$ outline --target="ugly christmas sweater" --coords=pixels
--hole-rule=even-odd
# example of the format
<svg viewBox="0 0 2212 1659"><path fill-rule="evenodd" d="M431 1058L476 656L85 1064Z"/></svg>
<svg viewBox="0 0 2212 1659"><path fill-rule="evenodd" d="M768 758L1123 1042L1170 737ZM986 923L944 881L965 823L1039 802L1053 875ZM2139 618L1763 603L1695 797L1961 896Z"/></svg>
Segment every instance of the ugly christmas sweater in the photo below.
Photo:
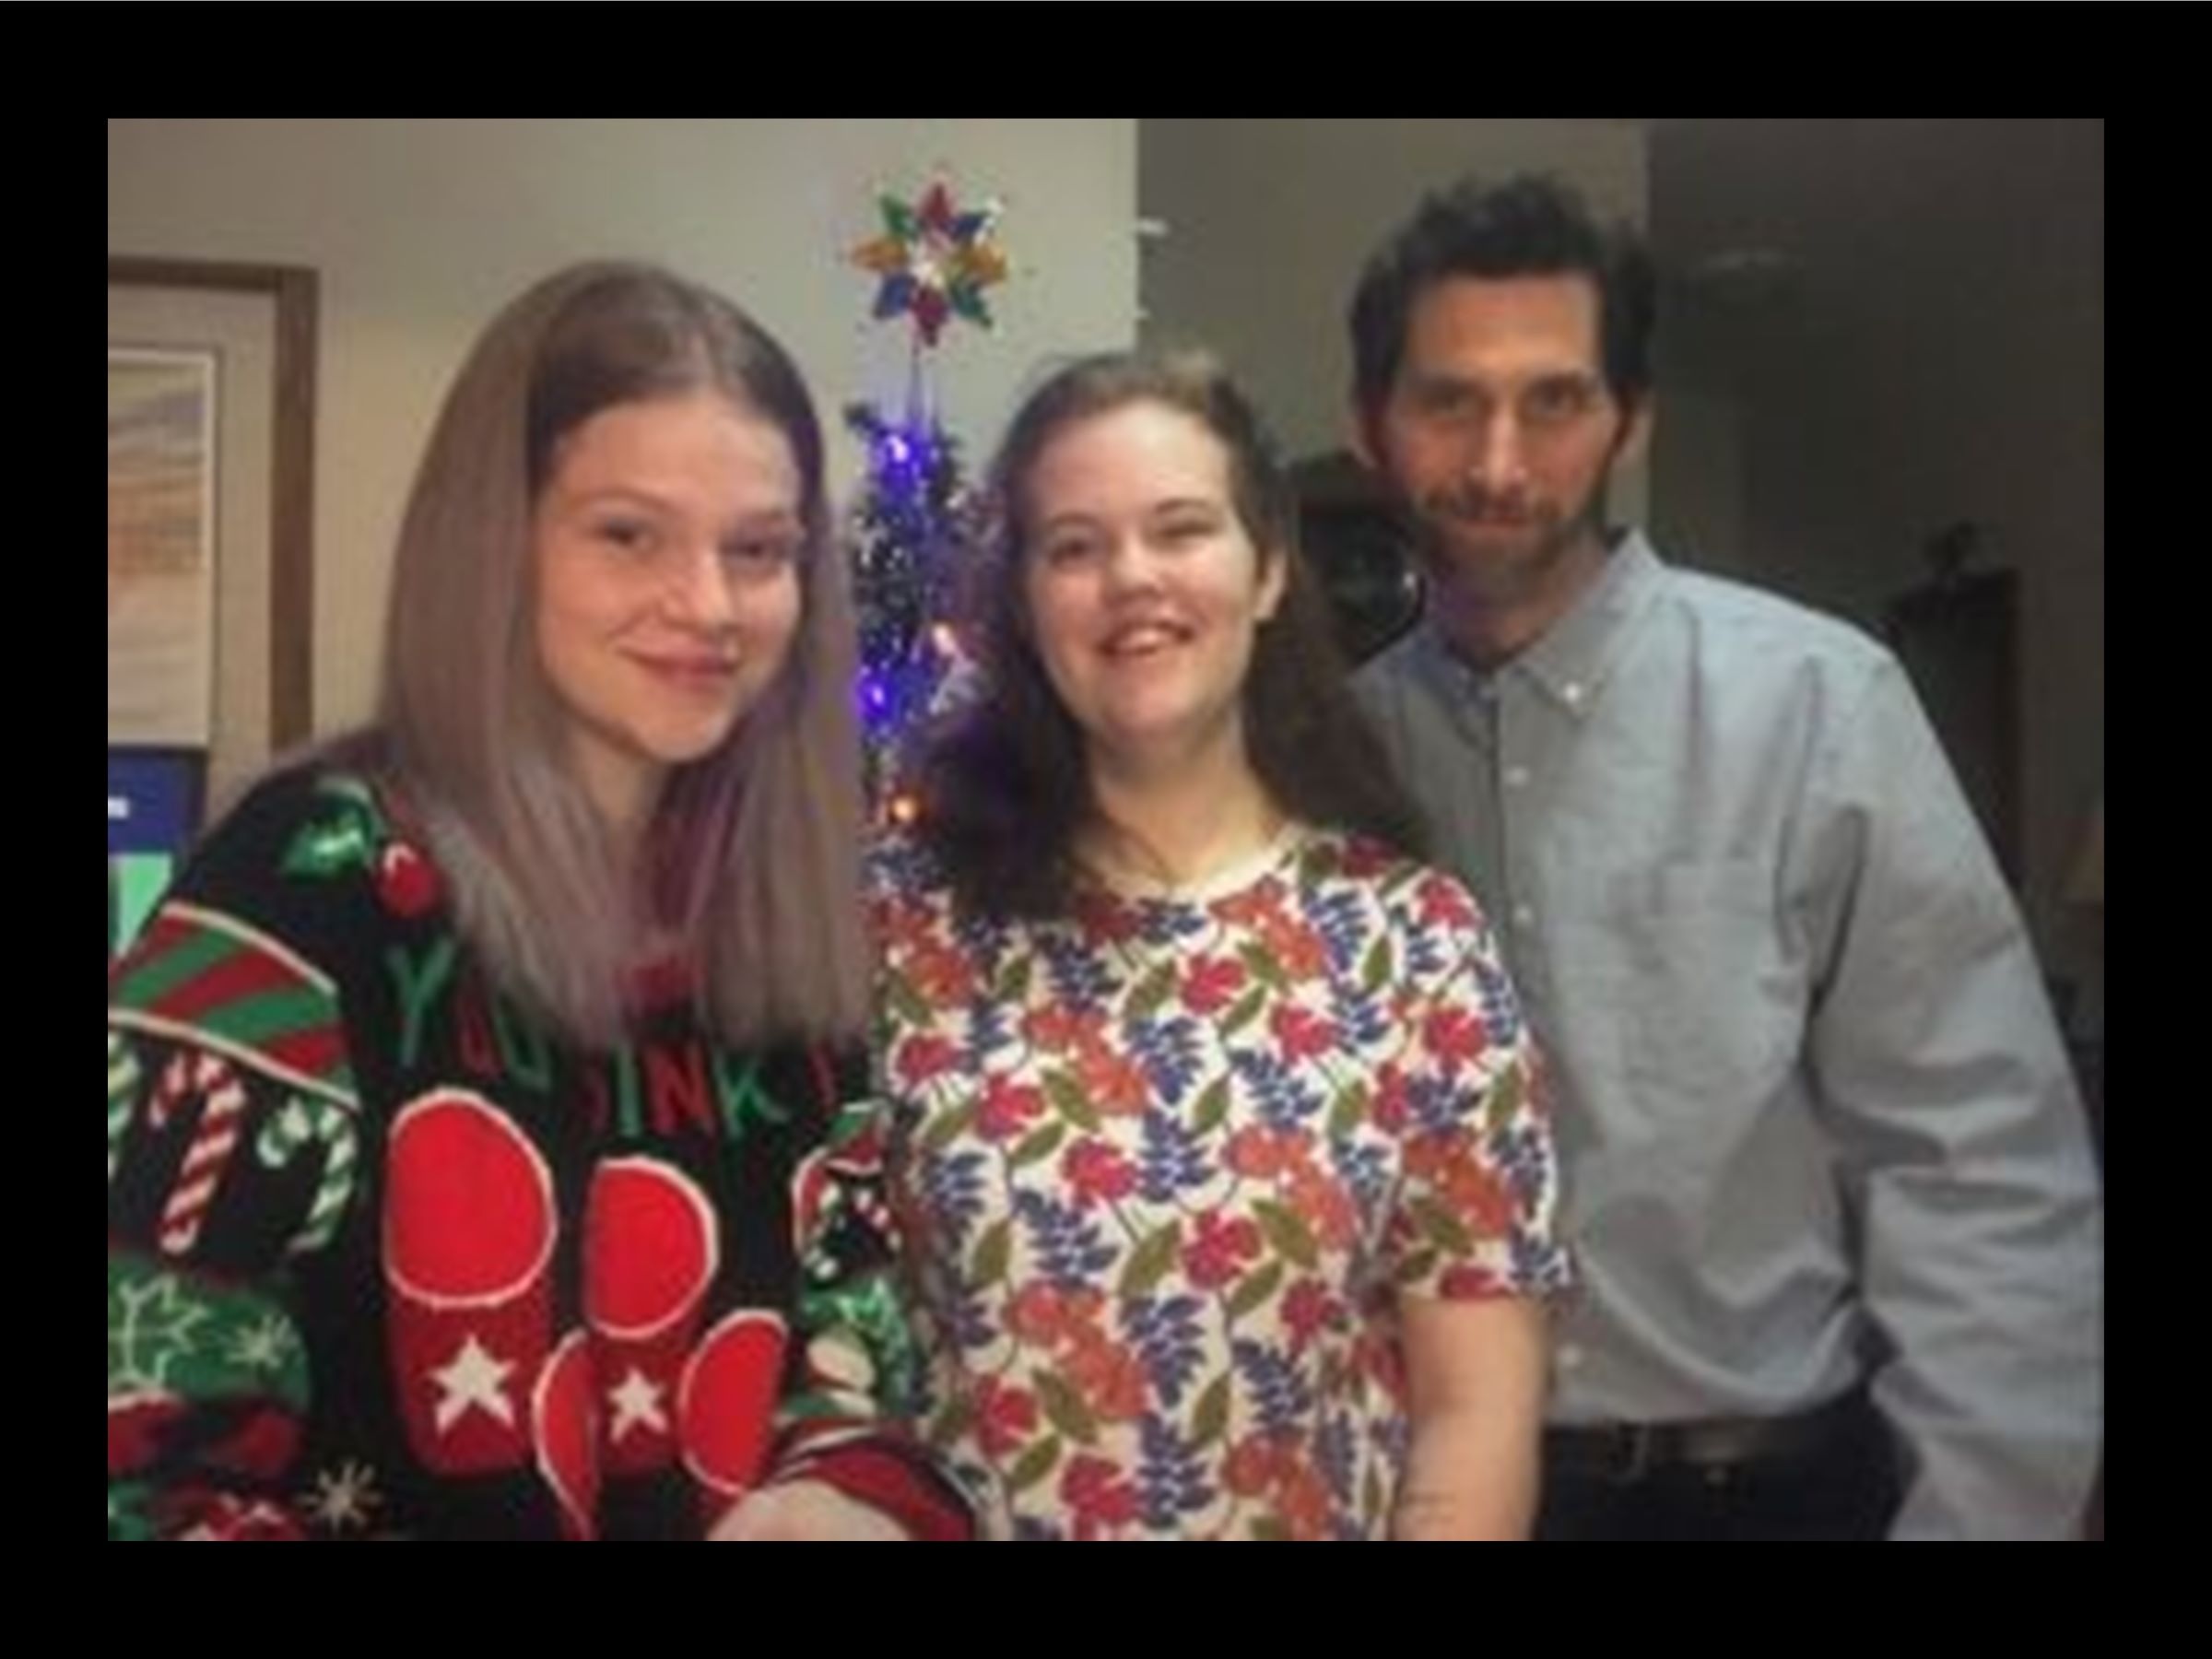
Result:
<svg viewBox="0 0 2212 1659"><path fill-rule="evenodd" d="M806 1474L887 1511L922 1536L964 1532L964 1511L888 1415L910 1366L880 1194L880 1140L861 1054L812 1047L733 1053L703 1035L681 984L665 987L619 1052L586 1055L554 1041L498 991L456 928L439 871L377 788L351 774L296 771L263 783L213 835L110 981L108 1051L108 1524L110 1536L696 1536L755 1485Z"/></svg>

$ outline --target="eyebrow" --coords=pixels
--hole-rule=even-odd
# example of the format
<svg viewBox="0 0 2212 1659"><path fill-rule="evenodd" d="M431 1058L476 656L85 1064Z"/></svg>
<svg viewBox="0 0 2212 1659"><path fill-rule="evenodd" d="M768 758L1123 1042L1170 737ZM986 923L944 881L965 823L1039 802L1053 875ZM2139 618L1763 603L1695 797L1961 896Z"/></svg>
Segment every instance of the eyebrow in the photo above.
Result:
<svg viewBox="0 0 2212 1659"><path fill-rule="evenodd" d="M671 511L673 503L654 493L622 485L614 485L585 490L571 498L574 507L588 508L613 503L627 503L656 512ZM784 529L800 532L805 528L804 515L794 508L774 507L740 513L727 527L739 530Z"/></svg>

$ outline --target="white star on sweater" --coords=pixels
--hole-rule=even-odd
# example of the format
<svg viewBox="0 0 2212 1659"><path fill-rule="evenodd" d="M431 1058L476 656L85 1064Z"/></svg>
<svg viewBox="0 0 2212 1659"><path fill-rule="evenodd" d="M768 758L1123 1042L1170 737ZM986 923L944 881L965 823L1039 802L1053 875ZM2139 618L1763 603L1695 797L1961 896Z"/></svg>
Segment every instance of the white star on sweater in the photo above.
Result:
<svg viewBox="0 0 2212 1659"><path fill-rule="evenodd" d="M471 1332L449 1364L430 1373L441 1391L434 1411L435 1426L443 1434L471 1408L481 1409L510 1430L516 1424L514 1406L504 1391L505 1382L516 1368L513 1362L497 1359Z"/></svg>
<svg viewBox="0 0 2212 1659"><path fill-rule="evenodd" d="M608 1436L612 1443L619 1443L633 1428L641 1428L662 1434L668 1432L668 1421L663 1406L664 1389L632 1366L607 1395L613 1412Z"/></svg>

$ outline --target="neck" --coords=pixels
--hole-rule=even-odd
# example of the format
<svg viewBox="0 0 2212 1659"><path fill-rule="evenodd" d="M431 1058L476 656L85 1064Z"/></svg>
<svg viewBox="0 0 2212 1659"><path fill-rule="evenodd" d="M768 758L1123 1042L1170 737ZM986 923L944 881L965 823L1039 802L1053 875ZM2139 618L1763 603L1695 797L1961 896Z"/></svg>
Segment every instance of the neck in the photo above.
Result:
<svg viewBox="0 0 2212 1659"><path fill-rule="evenodd" d="M1100 814L1098 824L1081 838L1081 851L1089 861L1108 868L1126 869L1171 886L1194 884L1267 846L1280 830L1284 817L1262 784L1239 743L1232 754L1216 756L1209 763L1146 771L1093 760L1090 781Z"/></svg>
<svg viewBox="0 0 2212 1659"><path fill-rule="evenodd" d="M1541 639L1563 618L1601 575L1609 552L1602 533L1594 525L1586 527L1558 552L1538 581L1498 591L1457 578L1449 568L1438 572L1431 595L1439 626L1455 652L1480 668L1489 668L1512 659Z"/></svg>

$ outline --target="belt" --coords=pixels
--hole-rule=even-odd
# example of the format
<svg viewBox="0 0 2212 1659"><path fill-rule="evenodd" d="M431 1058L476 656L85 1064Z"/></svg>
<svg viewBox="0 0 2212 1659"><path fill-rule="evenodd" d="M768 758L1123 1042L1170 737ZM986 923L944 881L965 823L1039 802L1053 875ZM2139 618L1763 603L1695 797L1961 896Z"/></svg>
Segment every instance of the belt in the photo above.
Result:
<svg viewBox="0 0 2212 1659"><path fill-rule="evenodd" d="M1788 1463L1810 1459L1835 1445L1867 1422L1865 1395L1855 1391L1811 1411L1782 1417L1691 1419L1645 1424L1577 1425L1547 1429L1543 1441L1546 1472L1625 1485L1668 1469L1720 1471L1749 1465Z"/></svg>

